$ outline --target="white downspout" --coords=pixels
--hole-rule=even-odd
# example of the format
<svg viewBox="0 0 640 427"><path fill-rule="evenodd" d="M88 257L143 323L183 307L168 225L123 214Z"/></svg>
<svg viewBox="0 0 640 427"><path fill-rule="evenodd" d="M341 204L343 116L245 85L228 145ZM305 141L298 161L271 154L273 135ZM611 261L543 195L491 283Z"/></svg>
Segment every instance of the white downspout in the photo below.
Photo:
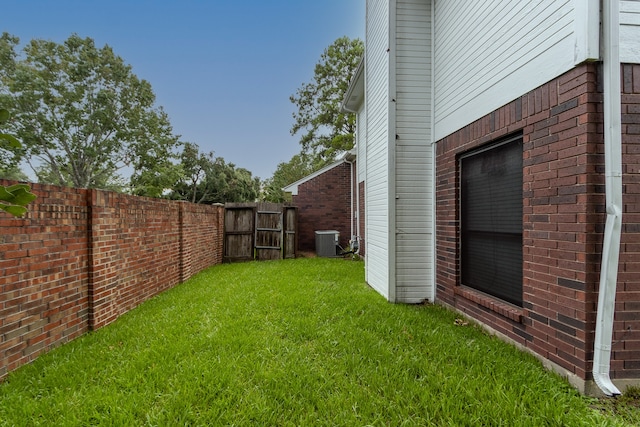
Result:
<svg viewBox="0 0 640 427"><path fill-rule="evenodd" d="M351 194L352 236L352 240L356 246L354 254L359 255L360 248L361 244L360 223L360 207L359 188L357 172L357 167L354 167L354 162L350 162L351 166L352 173L351 178ZM355 210L354 207L354 192L355 190ZM355 227L352 225L355 220ZM357 150L356 152L356 157L357 155ZM356 163L357 161L357 156L356 158Z"/></svg>
<svg viewBox="0 0 640 427"><path fill-rule="evenodd" d="M361 213L360 204L358 174L358 170L356 166L355 170L356 186L355 190L356 194L356 200L355 204L356 210L356 215L355 219L356 223L356 237L358 241L358 251L359 253L360 245L361 234L360 223L360 217ZM357 162L356 165L357 167Z"/></svg>
<svg viewBox="0 0 640 427"><path fill-rule="evenodd" d="M355 236L354 233L354 191L353 187L354 183L354 162L345 159L346 163L350 164L350 239L350 243L353 242ZM351 249L353 250L353 245Z"/></svg>
<svg viewBox="0 0 640 427"><path fill-rule="evenodd" d="M436 0L431 0L431 54L430 58L431 64L431 97L430 104L431 108L430 121L430 140L432 160L431 183L431 218L430 225L432 234L430 243L431 247L431 257L430 261L432 266L431 271L431 285L428 294L429 301L435 304L437 275L436 236L436 177L437 147L435 137L435 111L436 107L435 102L436 89L435 84L435 62L436 56L435 49L436 43L435 39L436 35L436 23L435 4Z"/></svg>
<svg viewBox="0 0 640 427"><path fill-rule="evenodd" d="M606 208L607 216L604 235L602 257L594 347L593 376L598 387L608 396L620 395L620 391L612 382L609 376L617 279L622 225L622 153L621 130L621 90L619 44L619 0L603 0L603 64L604 86L604 131Z"/></svg>

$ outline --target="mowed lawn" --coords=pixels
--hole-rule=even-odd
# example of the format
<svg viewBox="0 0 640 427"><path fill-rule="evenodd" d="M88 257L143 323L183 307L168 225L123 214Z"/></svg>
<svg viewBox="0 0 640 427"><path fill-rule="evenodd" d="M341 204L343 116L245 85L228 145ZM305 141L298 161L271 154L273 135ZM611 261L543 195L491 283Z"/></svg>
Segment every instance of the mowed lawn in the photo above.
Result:
<svg viewBox="0 0 640 427"><path fill-rule="evenodd" d="M458 321L456 314L436 305L392 305L365 284L363 262L338 259L309 258L293 260L222 265L213 267L120 318L117 322L57 349L13 373L0 386L0 426L70 425L157 426L205 425L306 426L576 426L625 425L622 420L593 409L595 401L581 396L564 381L544 369L534 358L484 333L479 327Z"/></svg>

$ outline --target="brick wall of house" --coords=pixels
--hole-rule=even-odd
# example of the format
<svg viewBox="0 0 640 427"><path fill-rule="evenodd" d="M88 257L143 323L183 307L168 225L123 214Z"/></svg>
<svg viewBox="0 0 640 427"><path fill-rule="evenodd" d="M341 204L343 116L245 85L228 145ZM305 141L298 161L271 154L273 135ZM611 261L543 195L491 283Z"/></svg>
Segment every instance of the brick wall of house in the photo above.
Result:
<svg viewBox="0 0 640 427"><path fill-rule="evenodd" d="M584 380L591 380L598 282L605 214L604 204L603 121L599 64L584 64L506 105L438 142L437 149L436 204L437 297L442 303L455 307ZM516 307L460 285L460 252L458 155L515 132L523 132L523 307ZM624 66L623 122L625 165L623 230L611 371L612 378L640 378L640 276L639 272L640 190L638 170L640 158L639 130L640 126L640 66Z"/></svg>
<svg viewBox="0 0 640 427"><path fill-rule="evenodd" d="M346 247L351 236L351 194L350 190L351 182L351 164L344 162L298 186L298 195L293 196L292 202L298 209L299 214L298 221L298 250L303 251L315 251L315 230L336 230L340 232L340 243L342 247Z"/></svg>
<svg viewBox="0 0 640 427"><path fill-rule="evenodd" d="M616 377L625 378L640 378L640 64L632 65L624 64L622 70L622 90L623 178L623 200L624 204L622 246L620 261L619 278L613 342L612 368Z"/></svg>
<svg viewBox="0 0 640 427"><path fill-rule="evenodd" d="M96 190L73 189L33 183L32 190L37 196L24 219L17 219L0 212L0 267L4 274L0 278L0 378L19 366L32 360L42 353L87 332L109 324L119 316L157 294L183 281L204 268L222 262L223 207L194 205L189 203L137 197ZM2 186L12 183L0 180Z"/></svg>

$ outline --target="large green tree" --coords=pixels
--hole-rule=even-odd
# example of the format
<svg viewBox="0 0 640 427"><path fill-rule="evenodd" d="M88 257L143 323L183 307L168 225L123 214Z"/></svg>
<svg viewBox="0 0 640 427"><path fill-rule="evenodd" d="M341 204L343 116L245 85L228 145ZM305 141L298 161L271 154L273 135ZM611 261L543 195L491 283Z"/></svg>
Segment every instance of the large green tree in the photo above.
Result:
<svg viewBox="0 0 640 427"><path fill-rule="evenodd" d="M9 75L13 74L15 62L15 53L12 46L18 42L17 38L11 37L7 34L3 34L0 40L0 124L3 132L0 136L0 170L14 170L19 162L23 154L22 147L17 138L13 135L6 133L11 126L11 116L7 108L9 107L7 100L8 94L8 88L1 83L7 80Z"/></svg>
<svg viewBox="0 0 640 427"><path fill-rule="evenodd" d="M5 187L0 185L0 210L4 211L14 216L19 217L24 215L27 211L26 205L33 201L36 197L30 190L29 186L25 184L17 184ZM0 154L8 150L15 149L19 149L21 146L20 142L11 134L2 132L0 135ZM0 126L4 127L10 116L9 111L5 109L0 108Z"/></svg>
<svg viewBox="0 0 640 427"><path fill-rule="evenodd" d="M176 199L206 204L232 202L252 202L258 199L260 188L260 179L252 176L251 172L243 168L237 168L234 164L225 162L223 158L215 156L213 152L203 153L195 143L185 143L184 148L180 156L181 177L175 185L169 197Z"/></svg>
<svg viewBox="0 0 640 427"><path fill-rule="evenodd" d="M308 175L318 168L313 162L312 157L303 152L293 156L291 161L279 163L272 177L264 181L264 183L261 196L262 200L270 202L279 203L291 201L290 196L285 193L282 188Z"/></svg>
<svg viewBox="0 0 640 427"><path fill-rule="evenodd" d="M214 178L216 159L213 152L206 153L202 153L197 145L192 143L185 143L183 150L180 156L182 172L182 176L174 188L174 197L194 203L201 203L210 198L213 193L217 191L216 187L221 187Z"/></svg>
<svg viewBox="0 0 640 427"><path fill-rule="evenodd" d="M9 180L20 181L29 181L29 177L17 166L8 166L10 167L0 168L0 178Z"/></svg>
<svg viewBox="0 0 640 427"><path fill-rule="evenodd" d="M354 146L355 115L341 111L341 105L351 80L364 52L364 45L361 40L342 37L334 41L322 54L319 61L315 66L313 81L303 84L289 100L296 105L298 111L293 114L295 122L291 129L292 135L301 134L300 142L304 151L319 158L323 162L327 163L335 159L336 155L349 150Z"/></svg>
<svg viewBox="0 0 640 427"><path fill-rule="evenodd" d="M161 173L170 167L178 139L173 133L167 114L160 108L155 106L155 96L149 83L138 78L129 66L106 45L98 49L92 39L72 35L61 44L44 40L33 40L25 46L21 55L15 53L19 40L4 32L0 38L0 104L15 111L11 129L23 143L25 159L31 164L39 180L60 185L84 188L112 188L121 184L120 170L127 167L132 176L132 186L137 194L154 195L172 184L173 175Z"/></svg>

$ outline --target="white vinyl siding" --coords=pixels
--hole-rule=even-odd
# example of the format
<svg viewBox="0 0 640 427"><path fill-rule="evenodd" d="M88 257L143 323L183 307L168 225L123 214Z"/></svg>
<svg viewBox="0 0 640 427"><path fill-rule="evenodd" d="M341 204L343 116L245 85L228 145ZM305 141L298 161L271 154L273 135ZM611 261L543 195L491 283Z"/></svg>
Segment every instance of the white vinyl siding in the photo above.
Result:
<svg viewBox="0 0 640 427"><path fill-rule="evenodd" d="M431 112L431 3L424 0L397 0L396 11L396 135L395 147L396 247L396 302L420 303L429 297L433 267L432 256L432 184Z"/></svg>
<svg viewBox="0 0 640 427"><path fill-rule="evenodd" d="M362 202L366 203L366 186L365 189L365 198L360 200L360 185L366 178L367 165L366 156L366 137L367 131L366 122L367 116L364 102L359 108L356 118L357 121L356 126L356 176L357 176L355 188L356 194L356 232L357 236L361 238L364 236L365 241L360 242L365 245L364 258L365 264L367 259L366 250L366 236L365 231L362 227L360 219L367 214L360 209ZM368 274L365 268L365 281L368 281Z"/></svg>
<svg viewBox="0 0 640 427"><path fill-rule="evenodd" d="M640 63L640 1L636 0L628 1L621 1L620 8L620 58L622 63Z"/></svg>
<svg viewBox="0 0 640 427"><path fill-rule="evenodd" d="M435 138L438 140L509 102L521 95L549 81L574 67L576 59L575 16L575 0L533 0L525 1L503 0L490 0L479 2L470 2L466 0L436 0L435 41Z"/></svg>
<svg viewBox="0 0 640 427"><path fill-rule="evenodd" d="M365 215L366 279L370 285L388 299L395 302L420 302L435 295L433 280L434 174L433 143L568 71L580 63L599 59L600 0L367 0L365 65L364 72L364 105L358 116L358 182L365 182ZM640 62L640 0L622 0L621 5L621 58L623 62Z"/></svg>
<svg viewBox="0 0 640 427"><path fill-rule="evenodd" d="M366 149L367 117L365 105L363 103L358 112L356 118L357 122L356 145L356 159L363 159L362 164L357 166L357 183L365 182L367 168L366 165Z"/></svg>
<svg viewBox="0 0 640 427"><path fill-rule="evenodd" d="M365 227L366 247L366 274L368 283L385 297L389 298L389 173L389 146L388 142L389 112L389 13L388 0L367 1L367 11L365 63L365 109L367 114L366 127L366 152L365 203L366 223Z"/></svg>

